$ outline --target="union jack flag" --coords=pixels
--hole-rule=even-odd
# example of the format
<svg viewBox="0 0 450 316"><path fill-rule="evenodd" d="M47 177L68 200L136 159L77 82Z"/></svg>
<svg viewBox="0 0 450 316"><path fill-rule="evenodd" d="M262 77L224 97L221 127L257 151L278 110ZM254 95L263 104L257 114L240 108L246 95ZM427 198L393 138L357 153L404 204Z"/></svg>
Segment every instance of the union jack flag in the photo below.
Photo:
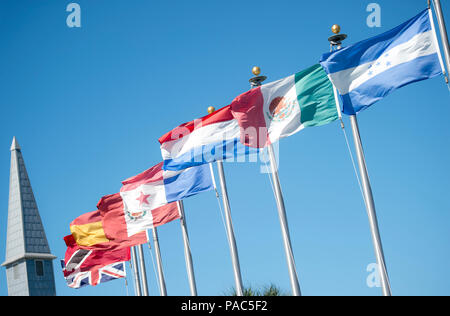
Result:
<svg viewBox="0 0 450 316"><path fill-rule="evenodd" d="M72 288L80 288L84 286L89 285L95 286L99 284L117 279L126 277L126 273L125 262L114 263L106 266L102 268L83 272L78 269L71 272L68 272L66 269L64 260L61 260L62 269L68 286Z"/></svg>
<svg viewBox="0 0 450 316"><path fill-rule="evenodd" d="M126 273L125 262L130 260L130 252L129 248L113 250L91 250L81 249L74 241L72 234L64 238L68 247L66 253L65 260L61 260L62 270L68 286L74 288L80 288L87 285L95 286L102 283L121 278L126 277Z"/></svg>

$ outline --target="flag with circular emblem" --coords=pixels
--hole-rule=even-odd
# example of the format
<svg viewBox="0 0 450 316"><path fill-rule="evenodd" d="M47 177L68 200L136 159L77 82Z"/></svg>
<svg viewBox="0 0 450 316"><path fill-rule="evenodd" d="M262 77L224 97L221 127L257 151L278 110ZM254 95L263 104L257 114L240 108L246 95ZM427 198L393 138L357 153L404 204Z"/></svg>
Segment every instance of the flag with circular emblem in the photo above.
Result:
<svg viewBox="0 0 450 316"><path fill-rule="evenodd" d="M208 191L213 189L212 179L209 166L205 165L190 168L178 171L168 171L162 170L162 162L145 171L122 182L122 186L120 193L103 197L97 205L102 217L103 227L109 229L113 227L114 232L121 232L126 237L130 237L143 231L165 224L174 220L180 218L178 207L176 202L197 194ZM110 239L113 234L107 232L106 237ZM117 221L120 217L120 225L115 224L113 221Z"/></svg>
<svg viewBox="0 0 450 316"><path fill-rule="evenodd" d="M80 248L92 250L101 250L125 248L141 244L148 243L147 231L143 231L132 236L129 236L119 228L125 226L125 220L119 216L112 216L108 215L103 217L100 211L96 210L82 215L77 218L70 223L70 230L75 241ZM113 199L109 199L109 201L118 202L120 203L110 203L111 208L120 208L122 203L120 198L120 194L115 195L120 199L120 201L116 201Z"/></svg>
<svg viewBox="0 0 450 316"><path fill-rule="evenodd" d="M327 124L339 118L338 109L335 101L336 97L334 93L332 84L321 65L317 64L305 70L280 80L257 87L235 98L231 104L231 111L234 117L238 122L241 129L241 142L248 146L261 148L282 138L290 136L307 127Z"/></svg>

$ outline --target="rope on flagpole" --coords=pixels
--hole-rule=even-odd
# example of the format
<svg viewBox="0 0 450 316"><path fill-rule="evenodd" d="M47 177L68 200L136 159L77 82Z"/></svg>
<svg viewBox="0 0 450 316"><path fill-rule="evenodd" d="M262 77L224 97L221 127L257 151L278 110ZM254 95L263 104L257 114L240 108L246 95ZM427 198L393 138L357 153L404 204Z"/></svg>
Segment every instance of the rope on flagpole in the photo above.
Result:
<svg viewBox="0 0 450 316"><path fill-rule="evenodd" d="M188 238L186 238L186 242L190 253L192 254L192 250L190 244L190 239ZM181 217L181 212L179 204L178 206L180 215ZM183 220L185 220L185 216L186 216L184 212L183 213ZM213 181L214 185L215 185L214 179Z"/></svg>
<svg viewBox="0 0 450 316"><path fill-rule="evenodd" d="M150 242L148 242L148 246L149 252L151 256L152 264L155 276L155 279L158 280L158 277L155 265L155 261L154 260L151 246ZM160 287L160 286L159 282L155 282L157 283L158 291L161 292Z"/></svg>
<svg viewBox="0 0 450 316"><path fill-rule="evenodd" d="M220 200L220 198L216 185L215 177L214 172L212 165L212 163L209 163L211 173L214 189L215 191L220 213L222 222L225 230L229 247L231 247L231 243L230 238L228 235L228 232L226 228L223 211Z"/></svg>
<svg viewBox="0 0 450 316"><path fill-rule="evenodd" d="M332 83L333 87L333 90L336 106L337 111L340 122L340 125L344 135L347 147L351 160L353 166L354 172L356 176L360 190L362 196L365 204L366 204L366 201L363 192L362 186L357 170L354 158L351 149L348 138L348 136L345 129L345 125L343 121L341 108L340 107L340 102L339 93L336 87ZM368 174L368 176L370 182L370 178Z"/></svg>
<svg viewBox="0 0 450 316"><path fill-rule="evenodd" d="M186 240L188 248L190 253L192 254L192 250L190 244L190 240L188 237Z"/></svg>
<svg viewBox="0 0 450 316"><path fill-rule="evenodd" d="M267 163L265 163L266 173L267 174L270 181L272 190L275 196L275 191L274 184L270 175L271 173L267 165ZM265 161L269 161L269 157L266 156L265 151L267 148L266 146L262 151ZM294 261L293 251L291 247L289 247L289 251L290 255L292 261ZM298 274L295 263L293 266L297 278L298 280ZM280 189L281 191L281 188Z"/></svg>
<svg viewBox="0 0 450 316"><path fill-rule="evenodd" d="M358 182L359 188L364 202L366 205L366 202L363 191L362 186L357 170L353 154L352 153L348 138L345 128L346 127L342 127L342 129L345 139L348 151L350 156L354 171L356 177ZM370 180L369 174L368 177Z"/></svg>

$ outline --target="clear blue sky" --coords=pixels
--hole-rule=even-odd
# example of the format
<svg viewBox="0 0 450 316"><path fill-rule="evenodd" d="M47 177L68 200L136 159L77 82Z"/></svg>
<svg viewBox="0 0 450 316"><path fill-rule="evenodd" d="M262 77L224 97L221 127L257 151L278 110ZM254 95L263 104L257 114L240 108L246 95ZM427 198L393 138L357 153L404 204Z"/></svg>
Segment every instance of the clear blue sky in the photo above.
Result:
<svg viewBox="0 0 450 316"><path fill-rule="evenodd" d="M157 138L179 124L205 115L207 106L225 107L237 95L248 90L252 67L257 64L270 81L282 78L317 63L322 53L329 51L330 26L337 22L348 35L347 45L385 31L410 18L426 7L426 0L376 1L381 7L381 28L369 28L366 24L368 1L210 1L78 0L82 11L82 28L67 28L66 21L68 0L2 0L0 4L0 106L2 110L0 125L0 226L0 262L4 260L7 219L10 156L9 148L14 135L18 137L52 253L62 259L66 249L62 238L69 233L69 223L79 215L94 210L99 199L104 195L119 192L121 181L160 162L161 157ZM359 119L392 289L394 295L449 295L450 224L450 146L450 96L442 76L402 88L359 115ZM366 212L339 123L308 129L280 142L280 173L301 289L304 295L381 295L381 289L366 286L367 266L375 260ZM258 287L273 283L290 293L289 281L275 202L267 175L259 173L259 164L225 164L234 224L244 284ZM211 192L185 200L185 205L199 295L222 295L234 285L229 251L215 195ZM189 295L179 221L159 228L168 295ZM54 263L57 295L126 295L125 282L121 280L76 290L66 287L57 259ZM145 249L151 295L158 295L150 253ZM0 272L0 295L7 295L6 274L3 267ZM450 25L450 3L443 1L444 16ZM129 293L133 295L132 276L128 274Z"/></svg>

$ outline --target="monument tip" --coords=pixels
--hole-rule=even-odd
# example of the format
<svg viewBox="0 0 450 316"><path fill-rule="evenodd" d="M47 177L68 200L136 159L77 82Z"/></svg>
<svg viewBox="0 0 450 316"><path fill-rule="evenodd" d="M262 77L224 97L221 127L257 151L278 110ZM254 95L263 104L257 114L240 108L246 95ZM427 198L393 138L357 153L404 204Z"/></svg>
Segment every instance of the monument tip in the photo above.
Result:
<svg viewBox="0 0 450 316"><path fill-rule="evenodd" d="M15 136L13 138L12 144L10 149L11 151L15 150L19 150L21 149Z"/></svg>

